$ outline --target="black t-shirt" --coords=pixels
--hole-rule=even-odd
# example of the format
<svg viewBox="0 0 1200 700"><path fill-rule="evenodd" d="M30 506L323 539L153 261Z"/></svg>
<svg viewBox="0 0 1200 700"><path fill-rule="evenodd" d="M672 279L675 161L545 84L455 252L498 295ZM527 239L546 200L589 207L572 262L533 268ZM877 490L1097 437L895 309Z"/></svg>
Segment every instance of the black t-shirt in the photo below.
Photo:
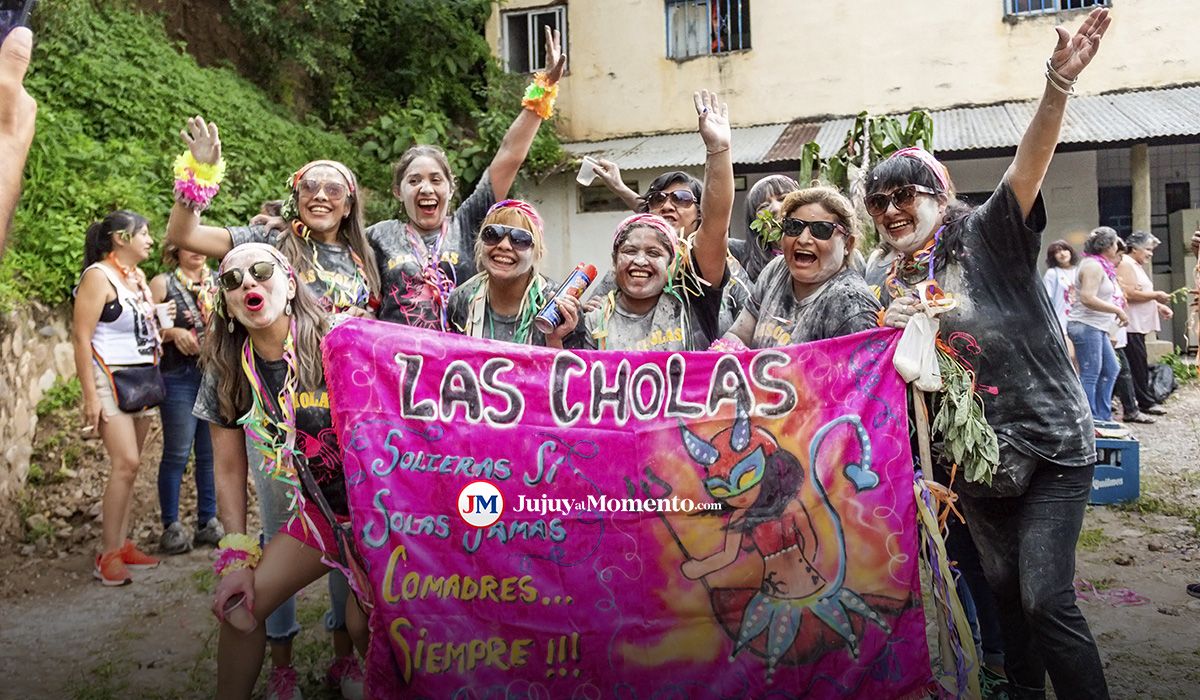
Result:
<svg viewBox="0 0 1200 700"><path fill-rule="evenodd" d="M165 301L175 301L176 311L174 319L174 327L194 331L198 340L202 342L206 328L201 313L197 295L183 286L176 277L176 273L172 272L166 275L166 294ZM160 370L164 373L187 367L196 367L199 357L186 355L177 349L174 342L162 344L162 356L160 360ZM206 269L205 274L211 277L211 283L215 285L215 272Z"/></svg>
<svg viewBox="0 0 1200 700"><path fill-rule="evenodd" d="M545 347L545 335L531 324L527 334L516 337L520 324L518 316L506 316L494 313L490 304L484 298L483 305L482 332L476 337ZM449 331L460 334L473 334L468 327L472 301L485 281L485 275L477 275L455 289L450 297L448 308ZM587 349L591 346L587 339L585 325L581 320L573 331L564 338L563 344L565 349ZM542 282L542 290L534 313L539 310L553 297L558 285L544 276L539 276Z"/></svg>
<svg viewBox="0 0 1200 700"><path fill-rule="evenodd" d="M974 367L987 419L1000 438L1025 454L1067 467L1092 465L1095 461L1094 427L1088 405L1067 354L1060 327L1036 267L1046 216L1040 193L1027 220L1022 217L1019 203L1008 184L1002 182L990 198L944 237L942 245L948 250L961 251L934 275L942 288L959 300L959 307L940 316L940 336ZM885 306L892 301L885 282L891 257L884 256L867 269L867 283L877 288Z"/></svg>
<svg viewBox="0 0 1200 700"><path fill-rule="evenodd" d="M876 327L879 302L859 274L852 269L844 269L832 277L817 291L803 300L796 299L790 271L784 258L778 256L762 270L745 309L757 319L751 348L768 348L840 337Z"/></svg>
<svg viewBox="0 0 1200 700"><path fill-rule="evenodd" d="M480 226L488 210L497 201L486 171L476 189L446 221L445 232L439 247L437 233L421 237L424 251L416 249L410 238L406 223L398 220L386 220L369 227L365 233L373 248L380 271L382 300L378 315L380 320L443 331L441 317L432 291L425 283L425 255L432 255L436 247L440 268L456 285L464 282L475 274L474 249Z"/></svg>
<svg viewBox="0 0 1200 700"><path fill-rule="evenodd" d="M308 467L332 511L339 516L348 516L349 512L340 451L330 412L329 395L323 384L315 391L296 391L295 402L297 435L295 445L296 452L306 456ZM212 372L205 372L193 411L193 416L225 428L238 428L237 422L224 420L219 412L216 377ZM255 364L263 380L272 402L282 388L286 377L287 369L285 360L267 361L255 356ZM304 489L304 496L310 499L313 495Z"/></svg>

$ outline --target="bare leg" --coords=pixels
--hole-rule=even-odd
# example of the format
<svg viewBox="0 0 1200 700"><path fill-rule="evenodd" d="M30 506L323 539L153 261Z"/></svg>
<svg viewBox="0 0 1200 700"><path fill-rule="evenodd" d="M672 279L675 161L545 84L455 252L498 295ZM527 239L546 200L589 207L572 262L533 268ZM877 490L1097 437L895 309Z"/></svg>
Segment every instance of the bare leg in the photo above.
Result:
<svg viewBox="0 0 1200 700"><path fill-rule="evenodd" d="M227 624L221 624L217 659L218 663L217 698L249 698L262 666L265 644L265 618L287 599L328 572L328 567L321 563L321 553L280 532L266 546L262 560L255 571L255 600L253 613L258 622L256 629L250 634L239 632Z"/></svg>
<svg viewBox="0 0 1200 700"><path fill-rule="evenodd" d="M140 462L145 442L153 420L149 417L140 418L132 419L135 433L137 453L138 470L140 470ZM120 545L123 545L131 529L131 516L134 499L132 495L134 487L131 485L120 529L122 534ZM136 469L133 480L136 480Z"/></svg>
<svg viewBox="0 0 1200 700"><path fill-rule="evenodd" d="M369 637L368 616L359 605L356 597L352 594L346 603L346 631L341 633L348 641L352 640L354 648L358 651L361 658L366 659ZM335 652L339 657L349 655L351 651L348 644L344 651L338 647L338 633L335 633L334 640Z"/></svg>
<svg viewBox="0 0 1200 700"><path fill-rule="evenodd" d="M120 549L124 543L128 524L128 514L132 500L132 493L140 462L140 452L135 421L127 415L117 414L100 423L100 433L111 462L111 469L102 500L103 523L102 528L102 551L107 552Z"/></svg>

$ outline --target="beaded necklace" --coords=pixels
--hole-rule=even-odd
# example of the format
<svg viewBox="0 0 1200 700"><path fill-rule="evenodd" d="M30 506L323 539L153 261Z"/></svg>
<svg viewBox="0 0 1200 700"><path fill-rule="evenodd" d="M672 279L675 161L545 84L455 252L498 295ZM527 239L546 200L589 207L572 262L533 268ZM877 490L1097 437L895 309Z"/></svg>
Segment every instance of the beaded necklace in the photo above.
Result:
<svg viewBox="0 0 1200 700"><path fill-rule="evenodd" d="M890 295L894 298L909 295L914 288L915 283L909 280L933 280L935 271L935 254L945 228L943 224L935 233L932 239L924 246L910 256L897 255L893 261L885 282Z"/></svg>
<svg viewBox="0 0 1200 700"><path fill-rule="evenodd" d="M422 282L430 291L440 319L440 329L445 332L449 327L447 313L448 300L456 285L453 268L450 275L446 275L440 267L441 251L448 233L448 225L444 220L432 250L426 246L422 237L414 231L411 224L405 224L405 231L412 249L422 270Z"/></svg>
<svg viewBox="0 0 1200 700"><path fill-rule="evenodd" d="M207 267L201 269L201 280L197 282L188 277L181 268L175 267L174 277L184 291L190 294L196 299L201 318L202 325L206 327L210 321L215 305L216 292L215 277Z"/></svg>
<svg viewBox="0 0 1200 700"><path fill-rule="evenodd" d="M299 482L292 458L295 453L296 433L296 403L297 371L295 349L296 324L293 318L283 345L282 359L288 366L283 385L273 401L266 384L256 365L253 340L248 336L243 346L241 365L251 387L252 407L237 423L243 427L252 445L264 458L262 470L269 477L283 482L293 487L292 498L289 510L294 510L299 500Z"/></svg>

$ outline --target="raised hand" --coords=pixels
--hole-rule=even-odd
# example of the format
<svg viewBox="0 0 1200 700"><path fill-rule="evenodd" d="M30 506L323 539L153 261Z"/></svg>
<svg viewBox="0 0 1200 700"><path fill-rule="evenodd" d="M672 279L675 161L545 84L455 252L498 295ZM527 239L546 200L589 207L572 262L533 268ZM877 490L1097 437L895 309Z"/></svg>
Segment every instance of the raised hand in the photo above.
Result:
<svg viewBox="0 0 1200 700"><path fill-rule="evenodd" d="M1057 73L1068 80L1074 80L1092 60L1099 46L1101 40L1111 21L1108 8L1097 8L1091 12L1072 37L1063 27L1055 27L1059 38L1050 59L1050 64Z"/></svg>
<svg viewBox="0 0 1200 700"><path fill-rule="evenodd" d="M719 101L718 93L711 93L705 89L693 94L695 108L698 116L698 130L704 141L709 154L726 150L730 147L731 139L731 130L728 114L728 105Z"/></svg>
<svg viewBox="0 0 1200 700"><path fill-rule="evenodd" d="M185 142L196 161L200 163L215 164L221 159L221 145L216 123L207 123L200 115L188 119L187 128L180 131L181 138Z"/></svg>
<svg viewBox="0 0 1200 700"><path fill-rule="evenodd" d="M611 189L615 188L623 183L618 165L614 162L600 158L595 160L593 167L593 171L605 185Z"/></svg>
<svg viewBox="0 0 1200 700"><path fill-rule="evenodd" d="M557 83L565 72L566 56L562 51L559 31L545 26L546 44L545 50L546 56L546 62L545 71L548 82L552 85Z"/></svg>

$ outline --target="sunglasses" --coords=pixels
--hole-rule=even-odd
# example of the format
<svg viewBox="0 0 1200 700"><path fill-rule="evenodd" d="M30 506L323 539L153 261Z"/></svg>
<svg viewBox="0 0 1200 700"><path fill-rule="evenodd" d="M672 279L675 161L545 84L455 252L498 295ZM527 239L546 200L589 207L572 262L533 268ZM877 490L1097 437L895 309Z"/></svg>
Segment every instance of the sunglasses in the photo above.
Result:
<svg viewBox="0 0 1200 700"><path fill-rule="evenodd" d="M224 271L218 278L221 288L226 291L233 291L242 285L244 278L244 271L240 267ZM276 262L266 261L259 261L246 268L252 278L259 282L265 282L273 276L276 266Z"/></svg>
<svg viewBox="0 0 1200 700"><path fill-rule="evenodd" d="M661 208L669 198L675 207L688 207L696 205L696 197L690 190L684 189L668 192L670 193L658 191L648 194L646 200L649 208Z"/></svg>
<svg viewBox="0 0 1200 700"><path fill-rule="evenodd" d="M827 241L832 237L836 230L846 234L846 228L839 223L826 221L807 221L795 218L787 217L782 220L781 230L784 236L793 237L799 237L807 227L812 237L818 240Z"/></svg>
<svg viewBox="0 0 1200 700"><path fill-rule="evenodd" d="M323 189L327 197L331 200L339 200L345 197L348 192L348 188L342 183L330 180L318 180L310 178L303 178L298 184L298 189L301 194L308 196L315 196Z"/></svg>
<svg viewBox="0 0 1200 700"><path fill-rule="evenodd" d="M937 191L928 187L914 184L910 184L899 188L889 194L877 193L869 195L865 198L865 208L870 216L880 216L886 212L890 204L894 204L897 209L909 206L914 200L918 193L929 195L938 195Z"/></svg>
<svg viewBox="0 0 1200 700"><path fill-rule="evenodd" d="M507 236L513 249L517 251L523 251L531 249L534 244L534 237L530 231L520 228L498 224L489 224L480 231L480 240L487 246L496 246Z"/></svg>

